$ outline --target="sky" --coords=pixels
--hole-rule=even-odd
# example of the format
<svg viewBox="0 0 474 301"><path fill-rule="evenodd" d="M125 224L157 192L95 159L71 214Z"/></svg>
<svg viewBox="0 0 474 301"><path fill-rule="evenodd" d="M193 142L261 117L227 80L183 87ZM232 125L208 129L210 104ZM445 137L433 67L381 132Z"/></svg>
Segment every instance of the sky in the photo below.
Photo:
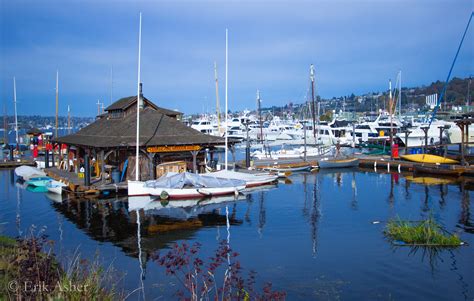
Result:
<svg viewBox="0 0 474 301"><path fill-rule="evenodd" d="M419 0L415 1L351 0L319 1L282 0L206 1L112 1L0 0L0 96L10 115L13 111L13 77L16 77L18 114L53 116L55 112L56 70L59 70L59 115L65 115L70 104L72 116L96 116L98 100L106 106L112 101L137 93L138 34L140 11L143 19L142 29L141 79L145 96L160 106L189 114L215 112L216 100L213 62L217 62L220 105L224 109L225 91L225 29L229 30L228 63L228 102L230 110L255 109L256 90L260 89L263 107L304 102L308 94L310 64L314 64L316 71L316 93L323 98L388 90L388 79L395 79L401 69L403 86L412 87L446 79L452 61L474 5L473 0ZM468 77L474 74L474 24L471 25L453 71L453 76Z"/></svg>

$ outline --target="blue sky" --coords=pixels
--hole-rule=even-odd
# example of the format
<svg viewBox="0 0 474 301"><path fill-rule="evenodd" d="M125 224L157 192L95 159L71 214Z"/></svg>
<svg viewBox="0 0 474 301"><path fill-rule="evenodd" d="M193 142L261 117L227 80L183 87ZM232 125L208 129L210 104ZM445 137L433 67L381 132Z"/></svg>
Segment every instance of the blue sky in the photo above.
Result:
<svg viewBox="0 0 474 301"><path fill-rule="evenodd" d="M142 79L145 95L159 105L187 113L198 113L215 110L215 94L213 62L217 60L220 85L221 108L224 104L225 27L229 29L229 109L236 110L255 107L255 89L260 89L264 106L303 102L307 94L310 63L315 64L317 93L323 97L341 96L356 93L385 90L389 78L395 79L398 70L402 70L403 86L415 86L445 79L473 6L472 0L440 1L435 0L417 1L336 1L117 1L14 1L0 0L0 63L1 97L12 113L13 91L12 77L17 77L18 114L55 115L55 71L59 69L60 114L65 116L68 103L75 116L95 116L98 98L108 106L110 102L110 71L113 67L113 99L136 94L138 24L139 12L143 12L142 47ZM453 72L453 76L464 77L474 74L474 26L472 24Z"/></svg>

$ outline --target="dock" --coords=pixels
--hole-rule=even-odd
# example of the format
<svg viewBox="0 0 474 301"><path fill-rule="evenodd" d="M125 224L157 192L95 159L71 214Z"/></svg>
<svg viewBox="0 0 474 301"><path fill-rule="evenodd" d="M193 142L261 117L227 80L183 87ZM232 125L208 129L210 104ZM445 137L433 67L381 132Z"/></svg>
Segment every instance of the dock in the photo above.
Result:
<svg viewBox="0 0 474 301"><path fill-rule="evenodd" d="M87 186L84 185L84 178L79 178L76 173L52 167L44 169L45 173L50 177L58 181L65 183L68 187L67 191L72 195L81 196L87 196L106 197L122 195L127 195L127 182L116 183L107 183L101 179L91 179L91 185Z"/></svg>
<svg viewBox="0 0 474 301"><path fill-rule="evenodd" d="M4 161L0 162L0 169L7 169L14 168L25 165L28 166L36 167L36 162L31 160L21 160L19 161Z"/></svg>

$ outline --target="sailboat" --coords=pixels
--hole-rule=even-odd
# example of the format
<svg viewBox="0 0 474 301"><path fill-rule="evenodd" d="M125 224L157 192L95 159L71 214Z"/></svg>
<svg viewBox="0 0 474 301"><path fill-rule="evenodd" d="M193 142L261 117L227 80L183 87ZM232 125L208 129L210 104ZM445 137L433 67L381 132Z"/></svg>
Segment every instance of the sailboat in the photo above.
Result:
<svg viewBox="0 0 474 301"><path fill-rule="evenodd" d="M145 182L140 180L139 152L140 142L139 138L140 130L140 74L141 48L141 26L142 16L140 12L139 38L138 53L138 70L137 93L137 117L136 140L135 181L128 180L128 196L137 196L150 195L159 196L164 199L189 198L200 198L220 195L237 194L245 188L245 184L242 180L228 179L224 179L218 178L212 175L204 176L189 173L177 174L173 174L169 173L163 176L159 179ZM227 137L226 139L226 152L227 150ZM227 167L227 155L226 157L226 169Z"/></svg>
<svg viewBox="0 0 474 301"><path fill-rule="evenodd" d="M209 174L223 179L244 181L246 188L267 185L276 181L279 176L266 173L250 173L238 172L234 170L228 170L228 136L229 132L227 130L225 133L225 166L224 170L219 171L210 173ZM228 112L228 31L226 28L226 46L225 69L225 107L226 113ZM225 119L225 124L228 125L227 114L226 114ZM216 90L217 92L217 85Z"/></svg>

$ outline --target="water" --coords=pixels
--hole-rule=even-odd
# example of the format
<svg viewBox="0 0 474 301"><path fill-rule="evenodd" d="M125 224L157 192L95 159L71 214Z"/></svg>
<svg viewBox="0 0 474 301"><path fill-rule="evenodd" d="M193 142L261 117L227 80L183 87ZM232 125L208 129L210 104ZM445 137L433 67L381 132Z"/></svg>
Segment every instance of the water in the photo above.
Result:
<svg viewBox="0 0 474 301"><path fill-rule="evenodd" d="M432 185L416 184L411 178L396 174L379 174L354 170L298 174L291 176L291 183L280 183L276 186L254 191L238 200L205 205L186 209L172 209L170 204L150 203L142 210L145 200L99 200L67 200L60 202L50 199L50 195L27 191L17 185L12 171L0 170L0 232L9 236L25 235L33 223L38 228L46 227L45 231L55 243L56 252L66 261L77 250L85 257L93 257L97 252L104 265L112 264L123 279L118 283L128 292L140 287L143 280L145 299L170 298L179 286L173 279L165 276L163 270L150 257L155 251L165 251L175 242L198 242L202 244L202 258L208 258L228 233L226 227L226 206L229 212L231 247L240 254L238 258L244 268L255 270L260 284L265 281L271 281L274 289L287 291L288 300L385 300L389 299L420 300L472 300L474 296L474 229L474 220L471 214L473 184L468 182L451 183L447 181ZM392 246L382 234L386 220L398 216L404 219L419 220L433 214L449 231L458 233L469 245L450 250L435 252ZM138 290L129 297L133 300L142 298L142 292ZM137 230L138 221L141 225L139 240ZM128 210L132 205L138 210Z"/></svg>

